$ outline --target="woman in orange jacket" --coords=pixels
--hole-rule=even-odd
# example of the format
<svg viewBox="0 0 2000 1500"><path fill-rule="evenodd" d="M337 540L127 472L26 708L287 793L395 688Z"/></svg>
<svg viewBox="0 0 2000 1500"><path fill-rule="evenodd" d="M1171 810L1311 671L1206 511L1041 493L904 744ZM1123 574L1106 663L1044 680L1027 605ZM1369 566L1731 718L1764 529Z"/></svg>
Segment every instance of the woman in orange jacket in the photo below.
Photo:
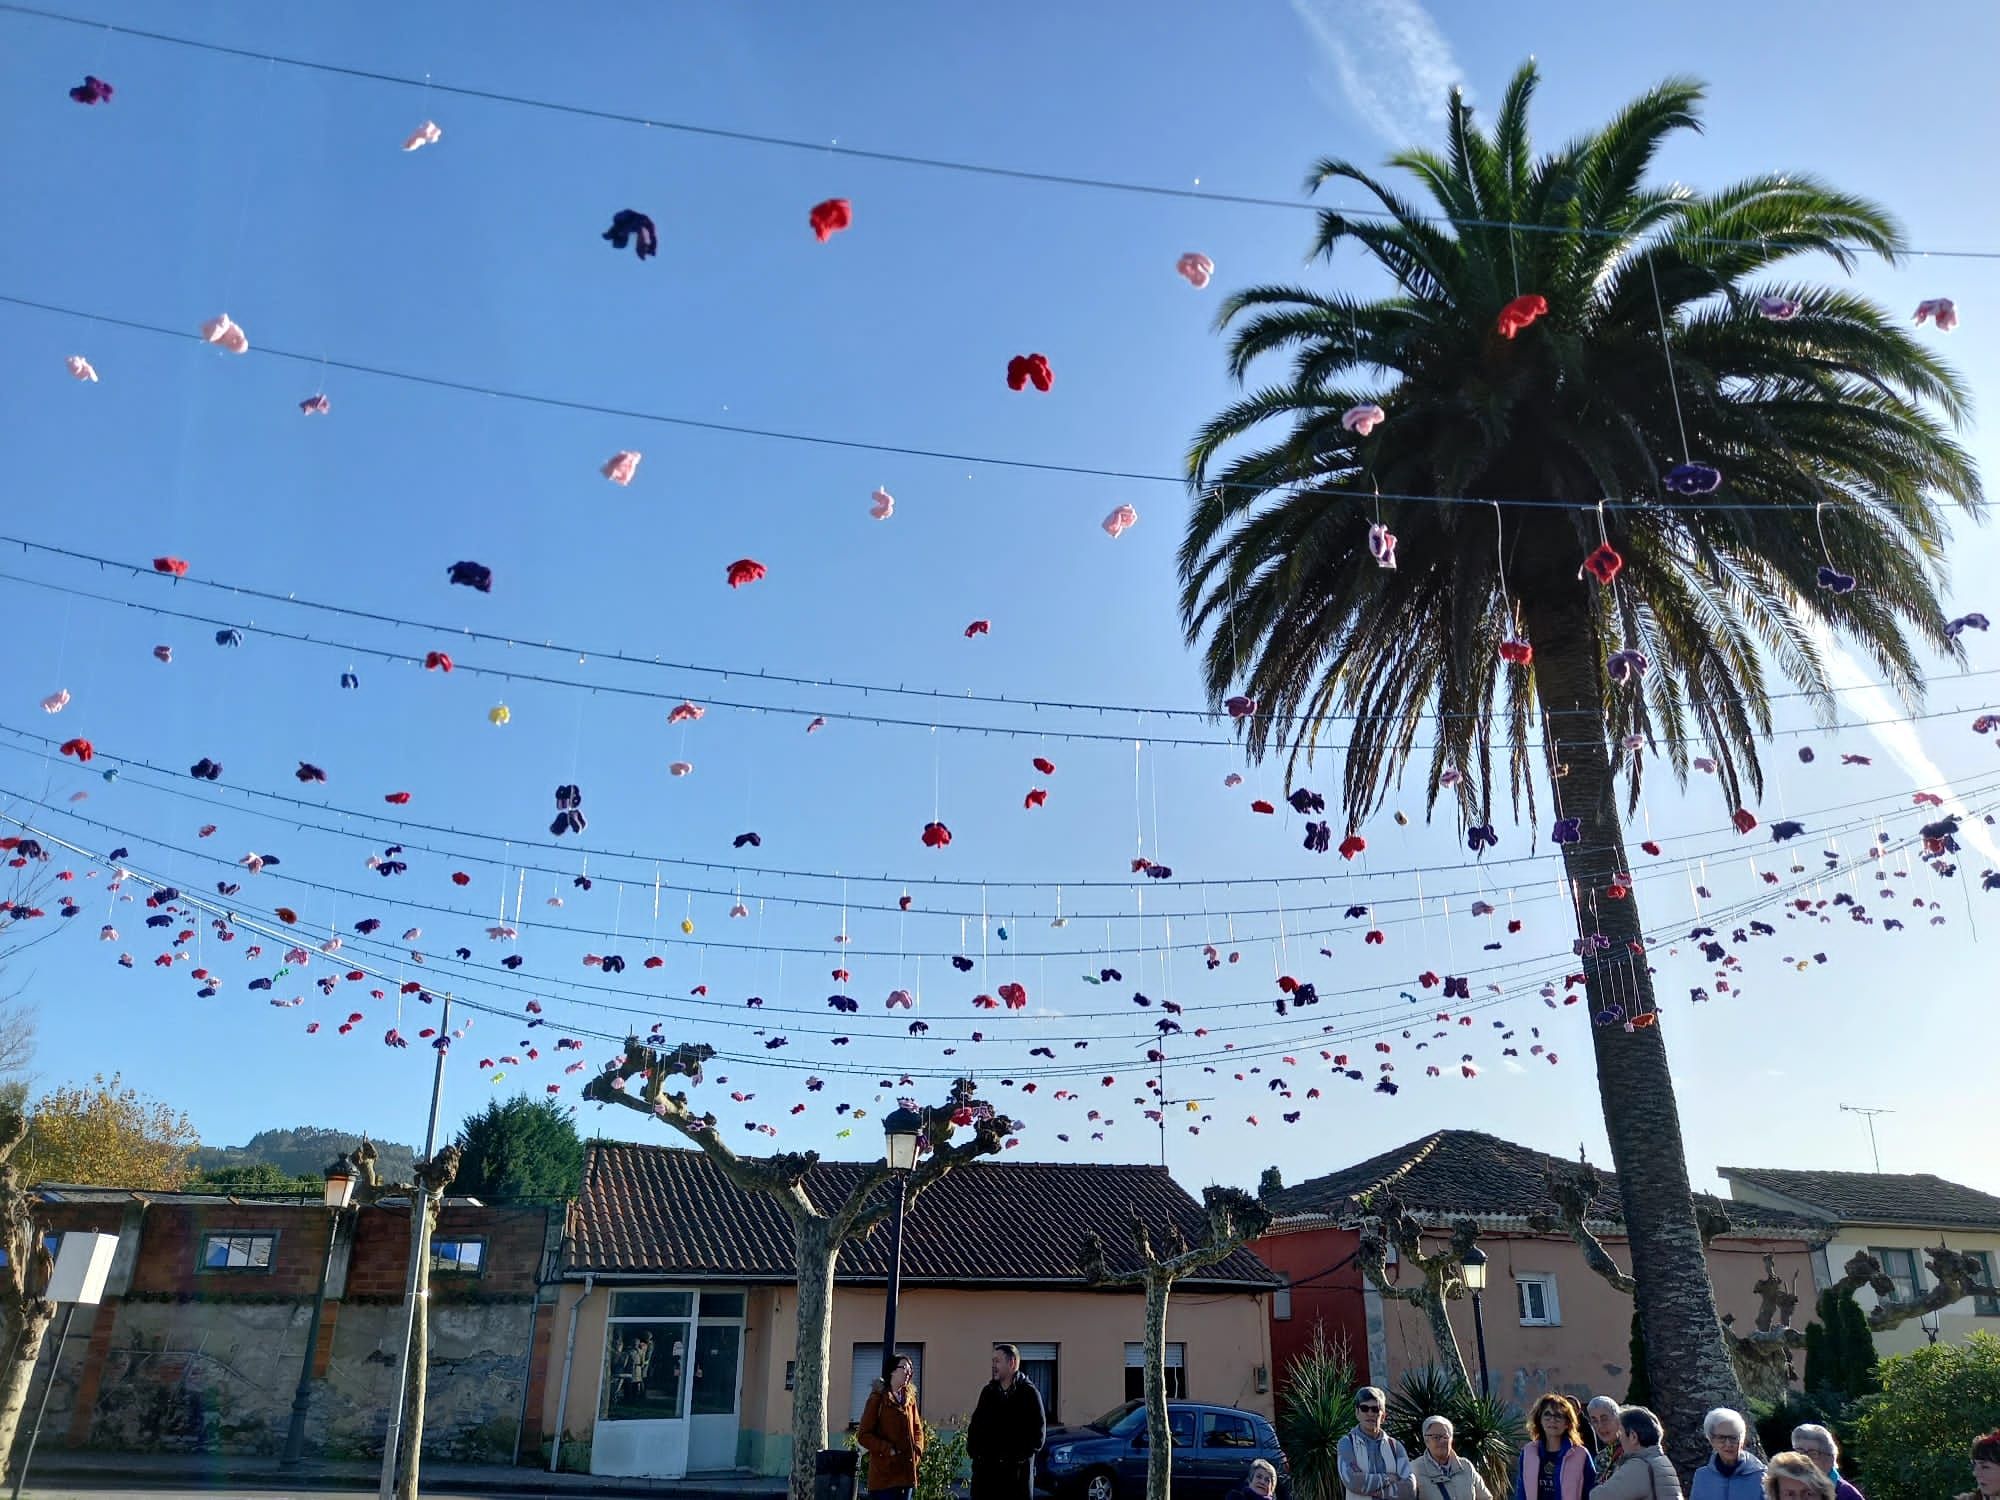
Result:
<svg viewBox="0 0 2000 1500"><path fill-rule="evenodd" d="M859 1444L868 1454L868 1493L872 1500L911 1500L924 1447L924 1436L910 1358L899 1355L890 1366L884 1379L875 1381L856 1432Z"/></svg>

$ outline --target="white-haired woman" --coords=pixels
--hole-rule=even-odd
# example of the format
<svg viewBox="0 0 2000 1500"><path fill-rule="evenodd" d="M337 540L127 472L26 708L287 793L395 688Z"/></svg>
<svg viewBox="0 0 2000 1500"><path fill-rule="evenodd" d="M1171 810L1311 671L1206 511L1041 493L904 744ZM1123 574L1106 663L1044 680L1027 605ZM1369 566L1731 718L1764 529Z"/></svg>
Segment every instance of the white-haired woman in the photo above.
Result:
<svg viewBox="0 0 2000 1500"><path fill-rule="evenodd" d="M1356 1391L1354 1401L1357 1424L1338 1444L1337 1461L1347 1500L1401 1500L1409 1493L1411 1468L1407 1453L1399 1441L1385 1432L1383 1424L1386 1414L1386 1395L1379 1387L1365 1386Z"/></svg>
<svg viewBox="0 0 2000 1500"><path fill-rule="evenodd" d="M1424 1452L1413 1462L1411 1472L1416 1500L1492 1500L1490 1490L1473 1464L1454 1450L1454 1425L1444 1416L1430 1416L1422 1425Z"/></svg>
<svg viewBox="0 0 2000 1500"><path fill-rule="evenodd" d="M1715 1408L1704 1417L1703 1430L1712 1448L1710 1460L1694 1473L1690 1500L1761 1500L1765 1464L1746 1448L1747 1422L1739 1412L1728 1408Z"/></svg>
<svg viewBox="0 0 2000 1500"><path fill-rule="evenodd" d="M1806 1455L1833 1482L1835 1500L1865 1500L1862 1492L1839 1473L1840 1450L1836 1439L1827 1427L1817 1424L1800 1424L1793 1429L1791 1436L1791 1451Z"/></svg>
<svg viewBox="0 0 2000 1500"><path fill-rule="evenodd" d="M1612 1397L1601 1395L1592 1398L1586 1408L1586 1417L1597 1440L1596 1466L1598 1482L1608 1477L1623 1455L1619 1437L1620 1431L1619 1419L1621 1404Z"/></svg>

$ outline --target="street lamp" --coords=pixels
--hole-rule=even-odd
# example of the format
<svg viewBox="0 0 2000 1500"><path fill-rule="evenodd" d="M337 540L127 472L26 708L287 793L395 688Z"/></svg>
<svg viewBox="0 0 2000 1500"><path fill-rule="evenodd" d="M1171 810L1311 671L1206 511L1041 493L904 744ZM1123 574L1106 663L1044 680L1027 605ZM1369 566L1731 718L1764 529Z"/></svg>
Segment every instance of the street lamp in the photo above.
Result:
<svg viewBox="0 0 2000 1500"><path fill-rule="evenodd" d="M323 1313L337 1242L341 1215L352 1201L357 1176L345 1158L334 1161L326 1171L323 1192L323 1202L330 1214L327 1254L312 1310L302 1365L281 1462L286 1467L296 1466L302 1460L313 1370Z"/></svg>
<svg viewBox="0 0 2000 1500"><path fill-rule="evenodd" d="M1940 1335L1941 1327L1940 1319L1935 1311L1930 1311L1921 1315L1919 1321L1920 1327L1927 1337L1929 1344L1935 1345Z"/></svg>
<svg viewBox="0 0 2000 1500"><path fill-rule="evenodd" d="M903 1221L907 1198L908 1176L915 1166L924 1125L923 1115L901 1106L884 1117L885 1160L896 1181L896 1197L892 1223L890 1258L886 1291L883 1351L883 1373L885 1378L895 1357L901 1262Z"/></svg>
<svg viewBox="0 0 2000 1500"><path fill-rule="evenodd" d="M1488 1256L1474 1243L1461 1258L1461 1279L1471 1295L1480 1372L1481 1397L1489 1396L1489 1381L1481 1295L1486 1285Z"/></svg>

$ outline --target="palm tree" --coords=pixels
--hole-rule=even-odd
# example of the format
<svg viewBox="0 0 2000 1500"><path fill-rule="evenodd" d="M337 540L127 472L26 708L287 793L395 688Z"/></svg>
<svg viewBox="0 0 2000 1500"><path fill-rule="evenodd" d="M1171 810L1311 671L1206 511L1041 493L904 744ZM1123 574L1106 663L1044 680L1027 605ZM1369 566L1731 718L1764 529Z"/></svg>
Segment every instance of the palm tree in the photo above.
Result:
<svg viewBox="0 0 2000 1500"><path fill-rule="evenodd" d="M1785 259L1816 252L1848 270L1862 251L1896 260L1902 232L1883 210L1805 175L1763 175L1707 195L1645 181L1656 151L1675 132L1699 128L1700 84L1672 79L1636 98L1604 127L1536 160L1527 127L1536 69L1516 73L1488 136L1454 93L1445 154L1411 148L1390 159L1436 200L1427 213L1352 163L1322 160L1307 184L1358 183L1380 208L1317 214L1316 258L1352 241L1394 284L1376 300L1290 287L1258 287L1230 296L1220 314L1238 380L1266 355L1289 356L1288 374L1214 417L1189 453L1194 505L1180 553L1185 631L1201 644L1211 701L1239 693L1257 704L1238 724L1253 759L1282 751L1294 777L1336 723L1346 734L1342 803L1351 828L1374 812L1420 749L1433 812L1442 795L1466 828L1491 827L1494 782L1503 775L1515 815L1536 824L1537 784L1581 835L1562 846L1586 971L1601 1099L1623 1199L1651 1377L1671 1433L1697 1447L1701 1412L1735 1396L1690 1197L1672 1080L1627 872L1617 784L1636 802L1645 759L1659 754L1678 779L1712 766L1727 811L1761 792L1772 668L1830 713L1825 656L1843 636L1914 704L1921 691L1918 645L1956 656L1939 604L1947 500L1977 506L1980 480L1951 431L1968 409L1959 378L1871 303L1841 290L1765 279ZM1664 487L1662 472L1691 460L1721 470L1721 488L1689 499ZM1546 299L1546 314L1510 339L1495 324L1502 307L1526 293ZM1624 562L1609 585L1579 567L1602 541ZM1343 424L1344 413L1374 403L1389 415L1366 436ZM1398 536L1392 569L1370 552L1375 524ZM1502 661L1502 641L1530 644L1531 662ZM1822 586L1821 568L1859 581L1848 593Z"/></svg>

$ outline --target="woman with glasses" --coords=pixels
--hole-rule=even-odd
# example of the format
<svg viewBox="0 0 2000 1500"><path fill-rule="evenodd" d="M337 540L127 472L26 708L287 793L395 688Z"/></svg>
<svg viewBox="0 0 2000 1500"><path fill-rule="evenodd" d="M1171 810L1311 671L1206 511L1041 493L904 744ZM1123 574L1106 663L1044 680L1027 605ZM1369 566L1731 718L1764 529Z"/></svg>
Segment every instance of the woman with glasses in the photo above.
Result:
<svg viewBox="0 0 2000 1500"><path fill-rule="evenodd" d="M1345 1489L1346 1500L1407 1500L1411 1493L1409 1456L1403 1446L1383 1429L1387 1397L1380 1388L1369 1386L1357 1390L1355 1397L1356 1426L1338 1444L1338 1465Z"/></svg>
<svg viewBox="0 0 2000 1500"><path fill-rule="evenodd" d="M1834 1500L1865 1500L1862 1492L1839 1473L1839 1449L1837 1441L1829 1429L1817 1424L1801 1424L1793 1429L1791 1436L1791 1451L1806 1455L1834 1485Z"/></svg>
<svg viewBox="0 0 2000 1500"><path fill-rule="evenodd" d="M1432 1416L1423 1421L1422 1432L1425 1451L1414 1462L1412 1472L1415 1500L1493 1500L1490 1491L1474 1465L1454 1450L1455 1425L1444 1416Z"/></svg>
<svg viewBox="0 0 2000 1500"><path fill-rule="evenodd" d="M1747 1423L1741 1414L1730 1408L1715 1408L1704 1418L1703 1429L1713 1451L1708 1462L1695 1471L1691 1487L1691 1500L1761 1500L1765 1464L1745 1447Z"/></svg>
<svg viewBox="0 0 2000 1500"><path fill-rule="evenodd" d="M1522 1449L1513 1500L1582 1500L1598 1483L1594 1460L1581 1439L1581 1417L1574 1400L1560 1392L1546 1392L1532 1405L1528 1424L1532 1439Z"/></svg>

